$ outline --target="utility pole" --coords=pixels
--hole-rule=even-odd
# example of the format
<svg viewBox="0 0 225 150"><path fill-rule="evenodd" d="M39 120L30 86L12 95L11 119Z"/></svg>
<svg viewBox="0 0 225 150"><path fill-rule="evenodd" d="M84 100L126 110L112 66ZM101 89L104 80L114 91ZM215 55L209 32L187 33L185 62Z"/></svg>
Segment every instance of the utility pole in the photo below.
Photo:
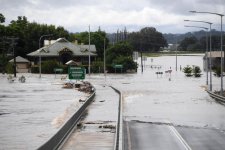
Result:
<svg viewBox="0 0 225 150"><path fill-rule="evenodd" d="M14 46L16 45L15 41L19 39L14 37L10 37L6 39L12 40L11 41L11 44L13 52L13 58L14 62L13 67L14 73L14 77L16 77L16 63L15 50Z"/></svg>
<svg viewBox="0 0 225 150"><path fill-rule="evenodd" d="M104 39L104 72L105 82L106 80L106 66L105 53L105 48L106 44L105 43L105 37Z"/></svg>
<svg viewBox="0 0 225 150"><path fill-rule="evenodd" d="M90 24L89 27L89 61L88 72L90 77L90 70L91 72L90 63L91 60L90 55L91 52L90 47Z"/></svg>

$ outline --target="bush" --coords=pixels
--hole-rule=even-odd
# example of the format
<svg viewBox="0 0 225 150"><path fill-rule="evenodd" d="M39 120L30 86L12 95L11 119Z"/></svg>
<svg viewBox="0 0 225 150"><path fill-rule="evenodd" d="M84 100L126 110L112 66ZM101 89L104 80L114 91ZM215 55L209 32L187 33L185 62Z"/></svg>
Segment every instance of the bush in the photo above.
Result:
<svg viewBox="0 0 225 150"><path fill-rule="evenodd" d="M201 77L201 70L199 66L193 66L193 70L192 70L195 77Z"/></svg>
<svg viewBox="0 0 225 150"><path fill-rule="evenodd" d="M215 69L213 69L214 72L217 77L220 77L221 75L221 67L215 67Z"/></svg>
<svg viewBox="0 0 225 150"><path fill-rule="evenodd" d="M137 63L133 61L132 57L122 56L118 56L118 57L114 59L112 65L108 66L107 67L108 71L111 72L115 72L114 64L115 65L123 65L122 73L123 72L127 72L127 70L135 70L136 72L137 67Z"/></svg>
<svg viewBox="0 0 225 150"><path fill-rule="evenodd" d="M107 48L106 54L106 58L107 64L110 66L107 66L107 70L110 72L114 72L116 70L113 68L115 64L118 64L123 65L123 70L121 71L126 72L128 70L136 70L137 66L137 63L134 62L132 58L133 50L132 46L129 43L125 42L120 42L116 44L108 49Z"/></svg>
<svg viewBox="0 0 225 150"><path fill-rule="evenodd" d="M183 71L187 77L193 76L194 74L194 77L201 77L201 70L199 66L193 66L193 68L188 65L187 66L183 68Z"/></svg>
<svg viewBox="0 0 225 150"><path fill-rule="evenodd" d="M183 68L183 71L187 77L193 76L192 75L192 69L188 64L187 66Z"/></svg>
<svg viewBox="0 0 225 150"><path fill-rule="evenodd" d="M39 73L39 66L32 66L31 69L31 73Z"/></svg>
<svg viewBox="0 0 225 150"><path fill-rule="evenodd" d="M7 63L6 68L6 73L8 74L12 74L14 71L13 67L13 63Z"/></svg>
<svg viewBox="0 0 225 150"><path fill-rule="evenodd" d="M57 61L53 60L47 60L49 61L45 61L42 63L41 70L42 68L41 72L44 73L51 73L49 74L54 73L54 68L60 68L60 66Z"/></svg>
<svg viewBox="0 0 225 150"><path fill-rule="evenodd" d="M94 63L93 61L91 68L91 72L96 73L103 73L104 71L104 63L101 61L95 61Z"/></svg>

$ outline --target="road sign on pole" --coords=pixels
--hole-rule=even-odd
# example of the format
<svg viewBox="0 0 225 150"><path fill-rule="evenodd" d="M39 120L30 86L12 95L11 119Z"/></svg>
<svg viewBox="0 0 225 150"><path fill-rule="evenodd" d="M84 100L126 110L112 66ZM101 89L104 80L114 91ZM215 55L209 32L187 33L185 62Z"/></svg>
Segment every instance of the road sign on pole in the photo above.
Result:
<svg viewBox="0 0 225 150"><path fill-rule="evenodd" d="M70 66L68 70L68 75L69 79L80 80L81 80L85 79L85 75L86 73L85 68L81 67L74 67Z"/></svg>

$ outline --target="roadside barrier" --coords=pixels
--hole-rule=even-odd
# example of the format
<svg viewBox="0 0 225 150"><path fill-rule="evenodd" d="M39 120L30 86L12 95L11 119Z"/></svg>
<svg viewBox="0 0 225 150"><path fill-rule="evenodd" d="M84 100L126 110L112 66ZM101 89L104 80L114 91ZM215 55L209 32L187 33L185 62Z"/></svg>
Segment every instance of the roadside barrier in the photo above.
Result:
<svg viewBox="0 0 225 150"><path fill-rule="evenodd" d="M118 118L117 123L115 140L114 145L114 150L122 150L123 148L123 118L122 111L123 113L122 108L123 108L122 103L122 93L117 89L111 86L109 86L113 89L120 95L118 109Z"/></svg>
<svg viewBox="0 0 225 150"><path fill-rule="evenodd" d="M207 90L207 91L211 97L218 101L219 102L225 104L225 97L214 93L210 91Z"/></svg>
<svg viewBox="0 0 225 150"><path fill-rule="evenodd" d="M45 143L37 149L40 150L55 150L61 147L72 132L74 128L75 128L84 112L85 112L85 110L89 105L92 101L95 95L95 89L94 92L87 98L85 102L73 116L62 126L58 132Z"/></svg>

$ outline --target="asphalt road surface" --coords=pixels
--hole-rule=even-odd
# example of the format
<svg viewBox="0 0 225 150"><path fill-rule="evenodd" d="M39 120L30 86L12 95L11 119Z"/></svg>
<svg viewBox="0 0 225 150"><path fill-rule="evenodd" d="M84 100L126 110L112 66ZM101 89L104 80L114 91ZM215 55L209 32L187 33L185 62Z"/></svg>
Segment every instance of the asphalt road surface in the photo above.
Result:
<svg viewBox="0 0 225 150"><path fill-rule="evenodd" d="M225 135L222 131L215 129L201 128L191 127L183 126L185 127L178 126L174 126L168 123L150 122L126 121L124 121L124 150L225 150Z"/></svg>

